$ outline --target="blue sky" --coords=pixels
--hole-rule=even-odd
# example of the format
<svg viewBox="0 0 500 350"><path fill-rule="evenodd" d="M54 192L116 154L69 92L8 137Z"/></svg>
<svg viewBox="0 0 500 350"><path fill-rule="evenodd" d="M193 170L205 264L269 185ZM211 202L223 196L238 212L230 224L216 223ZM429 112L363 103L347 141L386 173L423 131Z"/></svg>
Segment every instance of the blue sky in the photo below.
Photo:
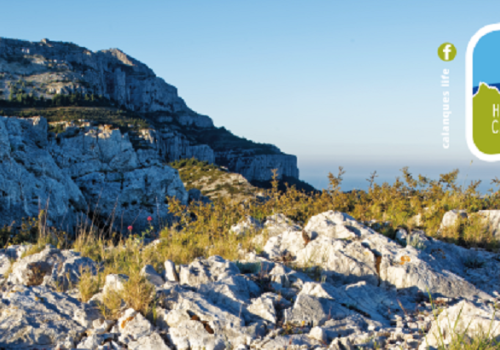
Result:
<svg viewBox="0 0 500 350"><path fill-rule="evenodd" d="M351 1L296 1L292 0L212 1L162 1L142 3L135 1L48 1L20 1L2 2L2 20L0 36L38 41L45 37L52 40L71 41L93 50L117 47L148 65L169 83L174 85L191 108L212 118L217 126L224 126L236 134L260 142L274 143L285 152L298 155L301 178L320 188L327 185L327 174L342 165L346 169L344 189L364 186L366 177L375 169L380 174L379 181L392 181L403 166L409 166L411 171L433 177L456 168L461 168L461 179L483 179L487 190L491 178L499 174L499 163L487 163L474 158L465 144L465 49L471 36L483 26L500 22L500 2L496 1ZM450 68L451 142L449 150L442 149L442 89L439 84L443 68ZM453 42L458 52L454 61L446 63L438 59L437 48L444 42Z"/></svg>

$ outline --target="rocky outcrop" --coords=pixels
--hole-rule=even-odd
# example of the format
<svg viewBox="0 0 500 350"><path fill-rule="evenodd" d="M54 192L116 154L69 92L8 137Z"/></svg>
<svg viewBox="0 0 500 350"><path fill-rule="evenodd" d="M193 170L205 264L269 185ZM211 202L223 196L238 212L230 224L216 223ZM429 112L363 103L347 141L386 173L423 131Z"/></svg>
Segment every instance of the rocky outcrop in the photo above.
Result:
<svg viewBox="0 0 500 350"><path fill-rule="evenodd" d="M49 209L49 225L57 224L63 228L75 225L78 221L78 213L86 211L87 201L81 191L68 174L59 167L49 151L49 143L47 139L47 124L44 118L20 119L0 117L0 209L2 213L0 217L0 225L11 225L14 220L18 226L23 217L37 217L41 209Z"/></svg>
<svg viewBox="0 0 500 350"><path fill-rule="evenodd" d="M60 348L73 348L81 339L85 331L92 326L92 322L100 317L98 310L71 297L64 293L59 293L44 286L34 287L28 287L17 285L3 293L0 303L2 313L0 325L0 344L6 349Z"/></svg>
<svg viewBox="0 0 500 350"><path fill-rule="evenodd" d="M494 339L498 339L500 335L500 319L494 306L467 300L464 300L450 307L444 308L432 323L428 334L419 349L426 350L430 347L433 348L443 348L451 343L455 342L459 339L467 337L473 337L478 334L484 334ZM447 320L459 321L451 323Z"/></svg>
<svg viewBox="0 0 500 350"><path fill-rule="evenodd" d="M150 215L156 221L160 216L164 221L168 216L168 202L170 197L178 197L183 203L187 202L187 194L176 170L162 163L157 153L134 149L127 134L123 134L117 129L110 129L105 126L69 127L56 137L47 133L47 121L43 118L23 119L0 117L0 163L0 202L2 213L0 224L9 225L14 221L20 222L22 217L37 217L40 209L47 209L49 224L70 231L85 219L86 214L90 211L103 222L114 223L116 228L124 231L127 226L132 225L138 232L149 225L147 219Z"/></svg>
<svg viewBox="0 0 500 350"><path fill-rule="evenodd" d="M466 297L470 298L477 297L488 299L495 287L483 283L482 290L475 287L469 280L473 276L467 276L468 269L466 259L481 259L475 255L485 256L485 253L479 253L428 238L422 235L419 240L418 248L410 245L404 247L360 223L346 214L330 211L311 218L303 231L297 230L287 230L276 236L270 238L264 248L265 255L274 259L290 254L301 265L311 264L321 266L323 276L339 283L355 283L361 281L386 288L407 289L422 293L430 293L449 298ZM499 282L493 273L500 265L490 258L492 283ZM304 239L304 232L310 239Z"/></svg>
<svg viewBox="0 0 500 350"><path fill-rule="evenodd" d="M272 179L272 170L277 168L277 174L280 179L284 175L290 177L299 178L299 171L297 167L297 160L296 156L281 153L277 154L255 154L251 151L238 152L228 151L226 152L216 152L216 163L227 167L230 171L239 173L249 180L266 181Z"/></svg>
<svg viewBox="0 0 500 350"><path fill-rule="evenodd" d="M450 343L457 334L471 335L489 328L491 337L498 337L500 320L495 313L495 305L500 299L500 264L497 254L458 247L419 235L421 242L419 249L392 241L345 214L329 211L311 218L304 229L282 215L269 217L259 226L268 238L263 257L240 250L240 261L232 262L217 256L197 259L188 265L177 265L167 259L164 274L159 273L150 265L145 265L140 272L156 287L155 316L147 318L132 308L123 307L115 319L105 319L96 308L103 296L112 291L123 292L127 275L107 275L103 289L86 303L77 300L77 290L58 291L58 287L65 276L69 276L68 286L78 284L78 272L85 268L95 275L97 264L77 253L48 246L39 253L20 259L21 246L0 251L0 261L14 259L9 276L0 279L0 344L4 349L63 348L96 349L257 349L313 349L317 350L366 348L395 349L428 349ZM33 285L33 267L45 274ZM483 264L470 265L471 258ZM321 248L327 249L327 254L322 254ZM152 242L148 249L158 246Z"/></svg>
<svg viewBox="0 0 500 350"><path fill-rule="evenodd" d="M40 42L32 42L19 40L0 38L0 98L8 99L19 93L30 94L38 98L51 99L57 94L66 94L79 93L106 97L117 107L122 107L144 116L157 132L155 136L156 150L164 162L194 157L200 160L227 166L230 170L241 174L249 180L267 181L271 179L270 169L278 168L278 175L298 178L297 160L295 156L287 155L274 146L268 145L264 147L233 135L223 128L216 128L209 117L197 113L190 109L178 95L176 88L155 75L149 67L117 49L105 50L94 52L71 43L55 42L45 39ZM228 138L232 141L229 145L220 141ZM202 136L211 132L209 137Z"/></svg>
<svg viewBox="0 0 500 350"><path fill-rule="evenodd" d="M165 160L170 161L185 159L195 158L201 161L206 161L209 163L215 163L215 152L207 145L203 145L193 144L182 135L181 134L169 131L171 132L161 132L161 147L165 156Z"/></svg>
<svg viewBox="0 0 500 350"><path fill-rule="evenodd" d="M157 77L150 68L117 49L106 50L94 52L70 43L55 42L45 39L40 42L32 42L1 38L0 43L1 71L3 75L2 83L9 81L16 81L21 74L29 79L33 90L49 98L53 94L65 94L74 92L89 93L105 96L130 109L143 112L167 112L185 114L195 118L182 99L178 97L176 88L168 84L162 79ZM10 90L3 85L5 92Z"/></svg>

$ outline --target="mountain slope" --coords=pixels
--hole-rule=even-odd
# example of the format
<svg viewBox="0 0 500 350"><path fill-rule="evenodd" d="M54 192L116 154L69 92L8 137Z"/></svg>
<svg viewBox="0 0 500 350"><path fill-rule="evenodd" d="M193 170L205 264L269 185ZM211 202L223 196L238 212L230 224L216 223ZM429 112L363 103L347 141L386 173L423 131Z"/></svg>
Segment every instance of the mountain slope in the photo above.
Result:
<svg viewBox="0 0 500 350"><path fill-rule="evenodd" d="M0 38L0 98L4 99L3 105L7 115L25 114L27 107L38 106L32 113L43 114L48 107L56 107L86 105L113 108L131 113L144 120L155 132L156 148L164 162L193 157L199 160L226 166L230 171L240 173L249 180L270 181L272 174L271 169L278 168L278 176L299 177L296 157L282 153L276 146L256 143L236 136L225 129L215 127L211 119L190 109L178 94L176 88L155 75L153 71L145 65L117 49L113 49L94 52L71 43L55 42L45 39L40 42L33 42ZM79 119L76 114L74 119Z"/></svg>

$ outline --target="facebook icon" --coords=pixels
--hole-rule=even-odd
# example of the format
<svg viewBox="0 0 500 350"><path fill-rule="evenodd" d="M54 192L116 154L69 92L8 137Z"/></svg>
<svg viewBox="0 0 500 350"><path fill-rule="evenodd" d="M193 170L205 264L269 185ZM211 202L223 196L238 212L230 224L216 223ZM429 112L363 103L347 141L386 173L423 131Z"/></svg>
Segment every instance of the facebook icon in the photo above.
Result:
<svg viewBox="0 0 500 350"><path fill-rule="evenodd" d="M453 44L449 43L443 43L438 49L438 56L439 56L441 60L448 62L448 61L452 61L455 57L457 52L455 47Z"/></svg>

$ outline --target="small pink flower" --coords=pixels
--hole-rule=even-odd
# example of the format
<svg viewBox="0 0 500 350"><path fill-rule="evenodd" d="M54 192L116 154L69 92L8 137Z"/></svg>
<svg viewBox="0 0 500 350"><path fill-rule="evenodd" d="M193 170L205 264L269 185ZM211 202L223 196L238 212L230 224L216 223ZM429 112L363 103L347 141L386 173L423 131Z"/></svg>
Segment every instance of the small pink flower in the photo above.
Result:
<svg viewBox="0 0 500 350"><path fill-rule="evenodd" d="M132 231L133 227L132 226L128 226L128 230L131 231Z"/></svg>
<svg viewBox="0 0 500 350"><path fill-rule="evenodd" d="M152 217L150 216L148 216L147 219L147 221L151 222L152 221Z"/></svg>

